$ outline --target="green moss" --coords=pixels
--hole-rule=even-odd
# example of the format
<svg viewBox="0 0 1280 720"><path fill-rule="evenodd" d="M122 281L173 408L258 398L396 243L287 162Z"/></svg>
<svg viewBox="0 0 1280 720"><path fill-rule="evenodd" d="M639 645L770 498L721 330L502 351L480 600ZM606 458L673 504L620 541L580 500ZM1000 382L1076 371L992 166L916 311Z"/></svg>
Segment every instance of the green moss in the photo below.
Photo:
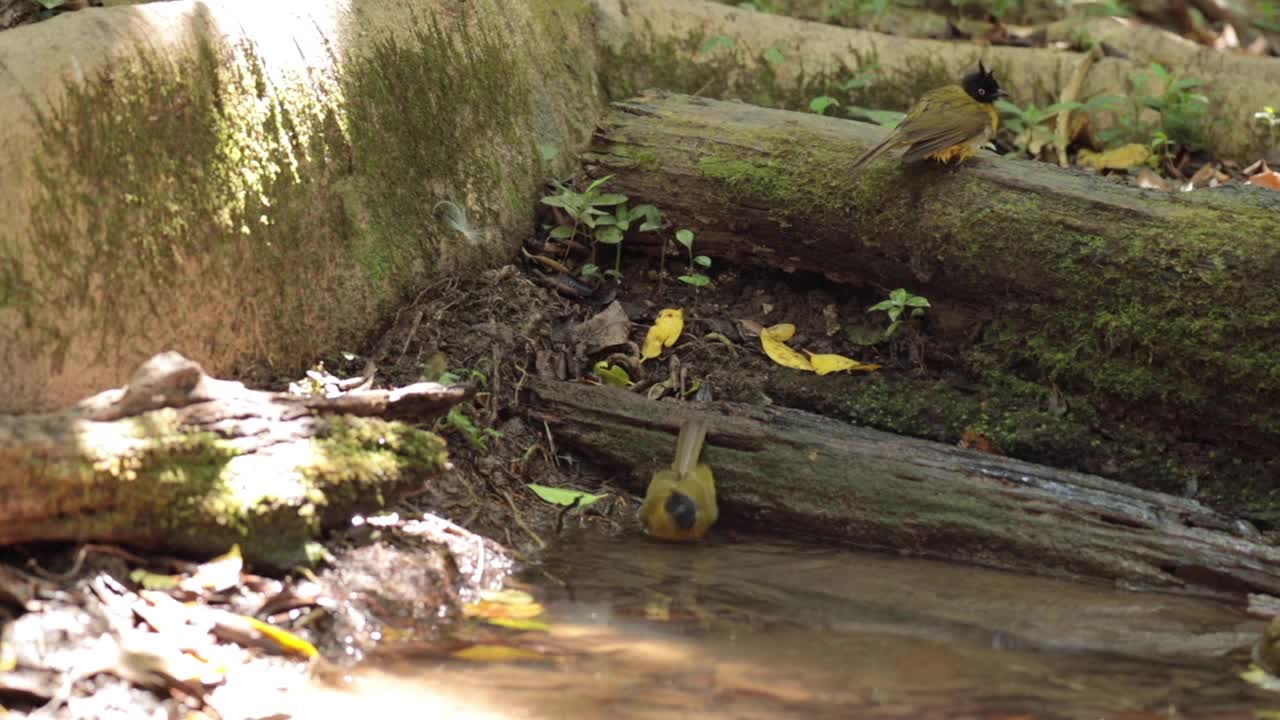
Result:
<svg viewBox="0 0 1280 720"><path fill-rule="evenodd" d="M518 141L531 103L529 86L510 46L493 32L464 18L444 27L433 17L410 20L406 38L389 35L374 40L365 51L354 55L344 67L342 79L356 176L369 231L355 243L355 253L380 295L387 298L413 284L412 279L430 270L443 234L438 220L430 212L434 199L463 200L472 187L504 187L503 174L512 172L509 158L500 157L495 149ZM533 168L527 164L514 170L516 176L532 175Z"/></svg>
<svg viewBox="0 0 1280 720"><path fill-rule="evenodd" d="M373 418L342 417L330 420L325 433L314 442L317 460L301 472L318 496L317 505L331 505L348 514L362 503L367 506L372 501L381 506L386 500L383 493L444 470L447 465L446 442L433 433L400 423Z"/></svg>
<svg viewBox="0 0 1280 720"><path fill-rule="evenodd" d="M455 11L446 25L434 16L405 18L403 32L345 41L333 68L312 69L306 77L277 78L248 44L231 47L199 33L192 52L160 54L143 46L82 83L69 83L59 101L48 107L33 99L40 140L32 159L36 186L29 237L0 237L0 306L8 305L25 320L20 342L38 352L69 347L72 341L100 348L106 361L118 350L132 350L147 329L169 338L175 326L211 321L199 308L211 305L237 325L190 351L209 358L281 362L292 372L328 345L349 343L370 324L368 319L424 283L446 254L449 268L492 259L506 249L462 241L431 212L439 200L461 201L481 224L509 224L526 213L541 174L533 141L536 122L526 57L477 14L503 11L495 2ZM537 7L572 10L575 3L546 1ZM179 294L194 308L173 312Z"/></svg>
<svg viewBox="0 0 1280 720"><path fill-rule="evenodd" d="M741 100L758 106L807 111L812 98L824 95L834 97L846 105L904 111L926 91L957 80L955 70L932 57L911 57L900 67L889 69L878 68L878 54L853 51L851 59L830 62L819 68L803 67L790 73L801 60L784 52L782 63L776 65L765 57L745 57L736 45L707 47L712 37L698 32L679 39L659 38L650 27L620 46L605 48L600 73L601 83L610 100L622 100L652 88L701 96ZM846 90L845 83L866 68L875 68L870 85ZM779 69L788 69L784 79L779 77Z"/></svg>
<svg viewBox="0 0 1280 720"><path fill-rule="evenodd" d="M141 438L131 452L113 452L95 466L94 474L112 475L114 484L127 489L120 496L127 499L118 515L103 518L105 522L119 522L119 517L156 519L171 547L204 554L220 552L238 542L248 559L282 568L306 562L308 544L316 540L323 529L342 522L352 514L382 507L407 487L445 469L447 462L444 441L434 434L398 423L368 418L333 418L311 443L311 458L289 456L299 467L280 467L277 473L247 473L233 465L240 453L211 433L182 431L172 410L151 412L132 422L127 433ZM270 467L269 459L255 458L256 467Z"/></svg>
<svg viewBox="0 0 1280 720"><path fill-rule="evenodd" d="M299 219L272 202L304 182L297 173L298 153L286 131L298 129L297 108L263 95L261 66L250 51L234 62L231 52L202 37L192 53L171 61L143 48L132 60L113 65L88 82L67 84L63 101L51 108L33 106L41 137L32 163L38 187L32 206L31 257L24 262L15 237L0 242L0 259L17 274L18 300L32 329L62 339L77 333L96 333L105 340L118 339L125 330L126 317L102 297L126 287L156 312L169 305L185 259L202 252L233 264L247 246L278 249L259 254L266 263L295 247L300 240ZM332 199L313 193L309 198L312 212L334 208ZM82 326L67 328L65 318L85 315ZM40 316L54 307L56 318Z"/></svg>

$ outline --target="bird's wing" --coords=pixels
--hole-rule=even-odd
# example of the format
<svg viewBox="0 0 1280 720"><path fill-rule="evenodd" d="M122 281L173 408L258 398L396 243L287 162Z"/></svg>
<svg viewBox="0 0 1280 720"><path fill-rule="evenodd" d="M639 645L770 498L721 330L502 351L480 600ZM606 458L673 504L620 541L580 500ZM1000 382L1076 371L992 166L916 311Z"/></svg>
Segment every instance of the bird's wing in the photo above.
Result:
<svg viewBox="0 0 1280 720"><path fill-rule="evenodd" d="M898 129L900 144L911 146L903 156L903 162L913 162L956 145L969 142L989 130L990 115L980 107L968 107L977 103L966 97L956 100L928 98L918 113L914 113Z"/></svg>

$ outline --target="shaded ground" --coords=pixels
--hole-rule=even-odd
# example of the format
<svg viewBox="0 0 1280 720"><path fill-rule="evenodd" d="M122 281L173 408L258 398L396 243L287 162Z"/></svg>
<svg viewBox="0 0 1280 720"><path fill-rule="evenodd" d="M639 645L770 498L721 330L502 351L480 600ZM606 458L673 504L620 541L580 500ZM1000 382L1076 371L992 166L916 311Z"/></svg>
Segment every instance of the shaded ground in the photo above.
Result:
<svg viewBox="0 0 1280 720"><path fill-rule="evenodd" d="M602 359L626 370L639 392L669 400L680 394L749 403L773 403L802 408L876 428L1114 478L1147 488L1193 496L1224 511L1242 513L1269 531L1273 498L1251 485L1263 485L1272 459L1198 442L1195 428L1157 427L1136 408L1094 406L1047 382L1039 383L994 367L980 378L960 371L966 333L942 313L909 320L887 341L882 335L889 321L883 312L865 312L889 292L833 285L815 276L715 266L711 285L697 289L674 280L688 265L674 241L661 280L656 257L626 253L623 284L602 283L595 291L563 273L548 270L548 259L573 265L588 260L586 253L533 243L519 264L426 288L389 319L385 330L363 353L334 355L325 367L339 376L360 374L371 361L377 369L377 383L399 386L427 378L479 382L483 390L455 421L441 423L458 471L418 498L422 506L517 549L539 549L562 520L558 508L538 501L523 485L529 482L611 493L611 500L566 516L576 522L605 523L618 530L634 528L635 497L621 491L640 492L651 468L593 468L556 446L544 428L528 425L519 392L527 373L600 383L592 367ZM876 372L818 376L781 367L767 358L744 320L764 325L791 323L797 327L791 346L816 353L839 353L883 368ZM660 309L683 308L685 324L681 339L658 359L639 363L639 347ZM631 323L627 343L597 350L580 326L616 300ZM603 247L598 258L602 267L612 265L612 250Z"/></svg>

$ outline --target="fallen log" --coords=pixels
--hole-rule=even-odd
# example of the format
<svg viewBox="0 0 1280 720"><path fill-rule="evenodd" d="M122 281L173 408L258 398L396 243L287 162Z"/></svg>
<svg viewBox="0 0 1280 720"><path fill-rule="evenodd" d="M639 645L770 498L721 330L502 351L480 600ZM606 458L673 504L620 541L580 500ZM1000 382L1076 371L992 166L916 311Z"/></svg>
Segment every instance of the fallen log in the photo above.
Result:
<svg viewBox="0 0 1280 720"><path fill-rule="evenodd" d="M623 99L651 87L725 99L740 98L760 105L803 110L815 96L830 95L849 105L905 111L923 92L961 77L981 59L991 68L1017 105L1045 107L1059 101L1084 53L1054 49L1000 46L979 47L969 43L893 36L700 1L673 3L666 0L594 0L602 55L599 77L610 99ZM1165 49L1168 44L1129 40L1124 46L1135 50L1133 59L1108 57L1094 64L1082 85L1079 98L1132 94L1131 73L1146 71L1151 60L1166 63L1175 74L1204 81L1201 89L1212 99L1211 120L1204 126L1209 150L1219 158L1248 163L1276 148L1276 137L1267 135L1254 118L1266 98L1280 97L1279 60L1272 58L1235 59L1239 54L1211 51L1158 54L1143 51ZM1083 34L1070 37L1072 45L1110 38L1109 32L1100 37ZM865 81L852 89L845 83L860 75ZM1150 79L1147 92L1162 93ZM1094 120L1110 123L1105 113Z"/></svg>
<svg viewBox="0 0 1280 720"><path fill-rule="evenodd" d="M63 413L0 417L0 545L40 541L99 541L202 554L222 552L239 542L246 559L283 569L306 561L307 545L324 530L348 521L352 515L380 508L447 467L444 441L434 434L387 418L428 422L471 395L471 388L424 382L396 390L353 391L328 399L249 390L241 384L207 377L199 365L175 353L163 353L143 364L125 388L104 392Z"/></svg>
<svg viewBox="0 0 1280 720"><path fill-rule="evenodd" d="M674 226L695 229L698 253L743 264L819 273L881 299L892 288L905 287L933 303L926 336L974 372L998 370L1054 385L1198 440L1269 455L1280 439L1280 262L1280 193L1239 185L1171 195L1041 163L1001 158L985 153L959 169L927 163L903 167L895 157L879 161L852 178L843 170L862 149L884 137L885 130L860 123L686 96L652 95L619 103L597 134L587 158L590 175L613 175L609 189L659 206ZM642 233L627 239L627 247L656 247L661 241Z"/></svg>
<svg viewBox="0 0 1280 720"><path fill-rule="evenodd" d="M1123 587L1212 596L1245 604L1247 594L1280 595L1280 549L1265 543L1252 527L1188 499L1138 489L1095 476L1059 470L1007 458L863 428L790 409L726 403L662 404L620 389L531 378L534 414L548 423L557 441L611 465L636 468L636 489L649 477L645 471L669 462L677 429L685 418L702 417L711 427L703 459L714 468L724 525L805 535L831 541L1053 577L1111 581Z"/></svg>

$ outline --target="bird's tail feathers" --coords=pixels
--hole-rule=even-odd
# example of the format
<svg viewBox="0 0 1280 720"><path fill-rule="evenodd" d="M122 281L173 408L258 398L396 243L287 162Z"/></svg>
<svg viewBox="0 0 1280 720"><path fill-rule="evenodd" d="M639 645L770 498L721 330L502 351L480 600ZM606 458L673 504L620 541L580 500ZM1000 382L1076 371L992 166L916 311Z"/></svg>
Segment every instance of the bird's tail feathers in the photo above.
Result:
<svg viewBox="0 0 1280 720"><path fill-rule="evenodd" d="M705 420L697 419L690 419L685 422L678 435L675 457L671 466L678 478L682 478L690 472L695 466L701 453L708 427Z"/></svg>
<svg viewBox="0 0 1280 720"><path fill-rule="evenodd" d="M850 168L850 172L855 172L890 149L898 142L897 133L890 133L884 140L867 150L859 157L855 160Z"/></svg>

